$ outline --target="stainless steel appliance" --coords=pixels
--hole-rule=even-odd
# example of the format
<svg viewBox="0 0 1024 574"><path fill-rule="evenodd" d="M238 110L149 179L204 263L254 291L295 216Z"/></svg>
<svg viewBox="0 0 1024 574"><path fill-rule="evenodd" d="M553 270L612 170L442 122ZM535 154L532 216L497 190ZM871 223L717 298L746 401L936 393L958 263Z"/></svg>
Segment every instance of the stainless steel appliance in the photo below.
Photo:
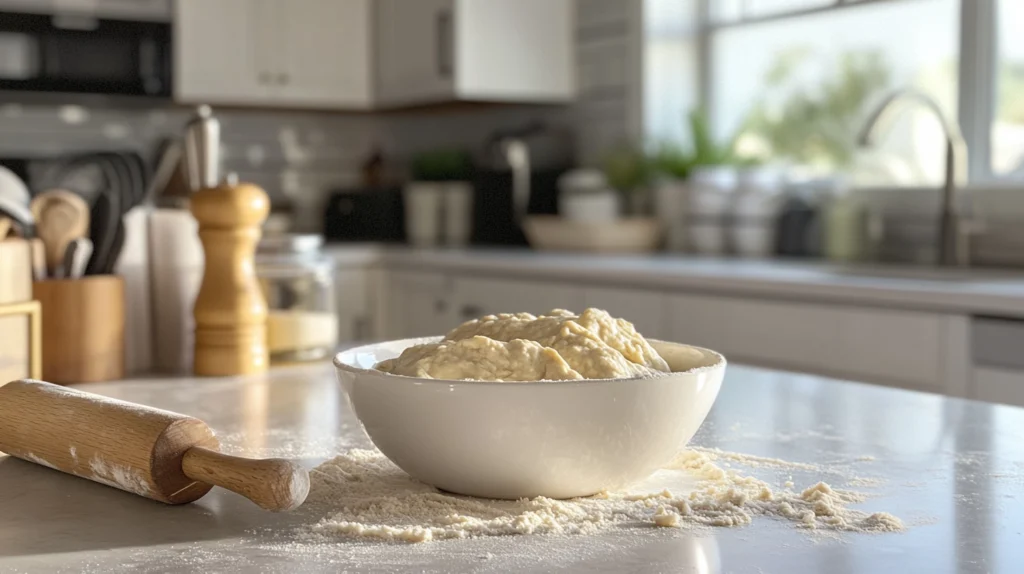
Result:
<svg viewBox="0 0 1024 574"><path fill-rule="evenodd" d="M0 0L0 90L10 92L78 93L169 98L172 92L172 61L170 11L125 11L113 8L105 9L107 2L92 2L89 9L67 9L68 2L40 2L31 8L9 0ZM151 0L141 4L154 4Z"/></svg>

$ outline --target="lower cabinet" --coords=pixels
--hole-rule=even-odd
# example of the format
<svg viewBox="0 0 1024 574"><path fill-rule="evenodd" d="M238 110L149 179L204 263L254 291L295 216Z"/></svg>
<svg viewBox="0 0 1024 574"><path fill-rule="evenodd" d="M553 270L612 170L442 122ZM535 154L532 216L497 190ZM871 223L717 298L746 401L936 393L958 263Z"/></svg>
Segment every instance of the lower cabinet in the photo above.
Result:
<svg viewBox="0 0 1024 574"><path fill-rule="evenodd" d="M584 288L562 283L550 282L485 278L456 278L452 294L453 308L456 319L460 322L491 314L525 312L536 314L542 314L557 308L576 310L581 306Z"/></svg>
<svg viewBox="0 0 1024 574"><path fill-rule="evenodd" d="M633 322L643 335L717 349L734 362L798 371L957 395L952 380L966 377L966 361L954 360L964 342L956 337L954 315L869 307L735 298L726 296L671 293L639 289L493 277L447 276L441 273L386 269L379 272L381 286L362 288L380 297L377 337L388 339L438 335L465 321L484 315L506 312L542 313L558 307L576 311L596 306ZM1004 397L1008 385L1001 379L987 385L992 396Z"/></svg>
<svg viewBox="0 0 1024 574"><path fill-rule="evenodd" d="M944 315L933 313L846 306L780 302L693 295L672 295L668 315L670 337L674 340L713 348L740 362L813 372L924 389L941 391L945 385L943 368L944 340Z"/></svg>

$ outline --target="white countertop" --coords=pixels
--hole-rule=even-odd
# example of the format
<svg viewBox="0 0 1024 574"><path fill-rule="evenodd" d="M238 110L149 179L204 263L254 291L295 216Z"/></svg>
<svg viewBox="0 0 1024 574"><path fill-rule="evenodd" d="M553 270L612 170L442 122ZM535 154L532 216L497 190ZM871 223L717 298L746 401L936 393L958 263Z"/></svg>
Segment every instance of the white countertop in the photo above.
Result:
<svg viewBox="0 0 1024 574"><path fill-rule="evenodd" d="M713 294L870 305L895 308L983 314L1010 317L1024 317L1024 273L983 269L950 270L907 266L859 265L844 266L822 262L806 261L719 259L672 255L632 256L615 256L544 253L523 249L480 249L452 250L334 244L326 248L343 265L383 264L390 267L437 271L453 271L606 285Z"/></svg>
<svg viewBox="0 0 1024 574"><path fill-rule="evenodd" d="M0 572L311 572L414 571L545 572L560 568L578 572L731 572L735 573L1018 572L1024 559L1024 441L1024 410L776 371L730 366L722 392L694 444L824 466L827 470L809 472L760 468L743 470L776 485L790 478L800 485L825 480L839 487L854 476L871 479L851 488L873 494L859 508L892 512L911 526L906 532L891 534L844 534L836 538L814 536L788 523L762 517L745 527L698 530L626 528L591 536L550 537L525 536L443 541L417 545L345 541L322 545L298 541L293 526L312 519L302 509L290 514L265 513L236 495L217 489L193 505L170 507L22 461L0 456ZM271 371L270 375L230 379L146 379L84 385L85 390L181 412L204 419L216 430L226 451L251 456L284 456L301 459L310 467L348 448L369 443L342 397L329 366L319 365Z"/></svg>

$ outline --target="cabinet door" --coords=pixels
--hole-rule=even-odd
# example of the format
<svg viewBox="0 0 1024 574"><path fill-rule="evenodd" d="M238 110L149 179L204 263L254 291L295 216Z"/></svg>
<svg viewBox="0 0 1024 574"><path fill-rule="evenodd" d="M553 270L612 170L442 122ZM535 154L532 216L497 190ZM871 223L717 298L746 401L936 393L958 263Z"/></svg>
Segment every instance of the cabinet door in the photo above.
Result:
<svg viewBox="0 0 1024 574"><path fill-rule="evenodd" d="M454 321L450 316L449 281L439 274L419 272L398 271L387 273L386 324L389 338L405 338L441 335L454 326Z"/></svg>
<svg viewBox="0 0 1024 574"><path fill-rule="evenodd" d="M521 102L563 102L575 97L576 83L575 0L458 0L455 44L456 94L459 98L472 100Z"/></svg>
<svg viewBox="0 0 1024 574"><path fill-rule="evenodd" d="M371 23L370 0L274 0L275 12L280 18L269 24L274 27L267 37L280 36L287 40L278 49L273 77L275 84L275 99L283 104L299 106L366 108L370 105L370 28Z"/></svg>
<svg viewBox="0 0 1024 574"><path fill-rule="evenodd" d="M803 370L867 381L939 391L945 391L943 352L945 342L944 317L937 314L846 306L737 299L723 297L680 295L670 297L669 330L673 340L712 348L738 361L757 365Z"/></svg>
<svg viewBox="0 0 1024 574"><path fill-rule="evenodd" d="M377 0L376 5L376 100L388 104L400 104L434 102L452 99L454 95L454 0Z"/></svg>
<svg viewBox="0 0 1024 574"><path fill-rule="evenodd" d="M646 337L664 339L668 337L666 312L668 307L667 295L659 292L631 289L596 287L585 287L582 306L604 309L616 317L624 318L634 324L638 332ZM577 308L572 310L579 312L583 309Z"/></svg>
<svg viewBox="0 0 1024 574"><path fill-rule="evenodd" d="M1024 407L1024 371L992 367L974 367L973 372L973 392L971 398L987 401L1014 405Z"/></svg>
<svg viewBox="0 0 1024 574"><path fill-rule="evenodd" d="M455 317L460 322L491 314L526 312L536 314L545 313L556 308L560 308L578 311L583 298L583 288L565 284L498 279L460 278L455 281L453 297Z"/></svg>
<svg viewBox="0 0 1024 574"><path fill-rule="evenodd" d="M335 302L338 319L338 338L340 343L363 342L371 340L372 336L372 311L373 307L370 295L369 278L369 271L361 268L338 268L335 273Z"/></svg>
<svg viewBox="0 0 1024 574"><path fill-rule="evenodd" d="M265 72L260 57L265 50L257 33L266 17L263 0L178 0L175 4L174 46L175 54L174 64L175 68L174 87L176 99L183 102L240 103L265 103L270 95L269 85L265 82Z"/></svg>

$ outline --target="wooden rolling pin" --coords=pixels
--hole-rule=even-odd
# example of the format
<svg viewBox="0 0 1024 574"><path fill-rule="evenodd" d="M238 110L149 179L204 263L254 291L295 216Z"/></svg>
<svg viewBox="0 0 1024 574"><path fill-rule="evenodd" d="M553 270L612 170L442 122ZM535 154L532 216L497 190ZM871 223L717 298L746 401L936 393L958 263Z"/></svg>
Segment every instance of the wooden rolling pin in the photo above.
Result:
<svg viewBox="0 0 1024 574"><path fill-rule="evenodd" d="M206 424L192 417L113 399L40 381L19 380L0 387L0 452L169 504L185 504L199 499L215 485L232 490L270 511L285 511L295 509L304 501L309 489L309 473L294 462L281 459L246 459L219 453L218 442Z"/></svg>

